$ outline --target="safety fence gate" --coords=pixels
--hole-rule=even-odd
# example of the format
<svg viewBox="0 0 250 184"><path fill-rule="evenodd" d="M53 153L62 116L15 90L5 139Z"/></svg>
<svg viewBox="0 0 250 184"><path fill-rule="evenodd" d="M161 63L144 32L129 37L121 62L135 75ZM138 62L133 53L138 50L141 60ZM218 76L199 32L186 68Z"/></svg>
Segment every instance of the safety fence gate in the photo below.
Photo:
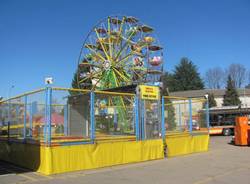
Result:
<svg viewBox="0 0 250 184"><path fill-rule="evenodd" d="M136 92L138 101L136 105L137 105L138 115L139 116L137 121L136 122L140 125L137 125L138 129L137 137L142 140L147 139L156 139L161 137L161 109L160 92L159 87L155 86L151 86L141 85L139 87L138 85Z"/></svg>

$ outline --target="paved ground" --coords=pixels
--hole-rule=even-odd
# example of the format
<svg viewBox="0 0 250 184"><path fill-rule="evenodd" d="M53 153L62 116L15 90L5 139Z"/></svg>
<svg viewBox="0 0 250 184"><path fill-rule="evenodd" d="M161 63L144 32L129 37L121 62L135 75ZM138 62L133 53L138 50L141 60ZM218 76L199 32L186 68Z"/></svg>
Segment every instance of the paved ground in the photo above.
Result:
<svg viewBox="0 0 250 184"><path fill-rule="evenodd" d="M132 164L101 169L88 171L75 172L50 176L44 176L37 173L33 172L4 163L0 162L0 184L25 183L48 184L76 184L80 183L93 184L123 184L127 183L132 184L169 184L173 183L182 184L182 183L189 184L219 184L217 183L240 184L250 184L250 147L239 147L228 144L230 141L230 137L224 137L220 136L211 138L210 150L209 152L183 156L169 159L152 161L136 164Z"/></svg>

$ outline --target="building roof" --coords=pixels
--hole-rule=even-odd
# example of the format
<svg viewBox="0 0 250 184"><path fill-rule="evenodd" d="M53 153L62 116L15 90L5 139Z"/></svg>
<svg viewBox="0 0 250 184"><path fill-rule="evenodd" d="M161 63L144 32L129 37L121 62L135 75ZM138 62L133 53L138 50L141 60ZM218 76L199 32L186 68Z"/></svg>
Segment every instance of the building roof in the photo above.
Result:
<svg viewBox="0 0 250 184"><path fill-rule="evenodd" d="M218 97L223 97L223 94L224 96L226 90L224 89L205 89L203 90L192 90L184 91L170 92L169 94L170 96L183 97L194 97L192 98L199 97L204 97L205 94L209 93L213 93L214 97L220 98ZM238 93L240 97L245 96L250 96L250 89L246 89L242 88L244 89L237 89Z"/></svg>
<svg viewBox="0 0 250 184"><path fill-rule="evenodd" d="M245 114L249 114L250 112L250 108L248 107L231 106L225 106L223 107L213 107L209 109L209 113L212 114L243 114L241 115Z"/></svg>

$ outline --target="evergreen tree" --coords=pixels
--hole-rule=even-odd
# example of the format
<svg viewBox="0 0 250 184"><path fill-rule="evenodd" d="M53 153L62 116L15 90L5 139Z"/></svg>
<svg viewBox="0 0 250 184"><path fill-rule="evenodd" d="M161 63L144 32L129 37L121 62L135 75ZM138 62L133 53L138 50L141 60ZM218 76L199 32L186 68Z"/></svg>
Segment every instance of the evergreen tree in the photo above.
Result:
<svg viewBox="0 0 250 184"><path fill-rule="evenodd" d="M165 105L165 109L167 112L167 116L165 116L165 126L166 126L168 131L175 130L176 126L175 113L175 109L173 105L171 100L169 98L165 98L164 105ZM169 96L168 90L166 90L164 96Z"/></svg>
<svg viewBox="0 0 250 184"><path fill-rule="evenodd" d="M78 82L78 76L77 78L78 73L77 70L74 74L71 84L72 88L75 89L79 89ZM74 95L72 96L79 94L79 92L75 91L69 91L70 95Z"/></svg>
<svg viewBox="0 0 250 184"><path fill-rule="evenodd" d="M80 67L78 67L78 68L74 74L71 84L72 88L77 89L91 89L92 87L91 81L90 79L86 79L83 84L84 85L79 85L78 81L81 75L82 76L86 76L90 71L90 67L86 65L83 64L88 62L86 61L88 60L83 60L82 65L80 63ZM79 94L79 92L71 91L70 92L71 95L75 95Z"/></svg>
<svg viewBox="0 0 250 184"><path fill-rule="evenodd" d="M77 70L74 74L71 84L72 88L76 89L80 88L78 86L78 82L76 81L78 81L77 77L78 73Z"/></svg>
<svg viewBox="0 0 250 184"><path fill-rule="evenodd" d="M230 75L228 77L226 90L225 94L223 98L223 106L238 105L242 104L241 103L241 101L240 101L238 93L234 85L234 83Z"/></svg>
<svg viewBox="0 0 250 184"><path fill-rule="evenodd" d="M209 92L208 97L209 108L214 107L218 106L217 105L217 103L214 97L214 94L212 93L210 93Z"/></svg>
<svg viewBox="0 0 250 184"><path fill-rule="evenodd" d="M206 100L203 104L203 109L205 110L200 112L202 113L199 113L200 118L199 119L201 128L202 127L206 127L207 125L206 116L207 116L206 112L205 108L206 110L206 105L207 101ZM214 107L218 106L217 105L217 103L214 97L214 94L212 93L208 93L208 98L209 108Z"/></svg>
<svg viewBox="0 0 250 184"><path fill-rule="evenodd" d="M180 62L175 68L173 75L173 80L171 85L172 85L170 89L174 90L172 91L176 91L195 90L204 89L204 84L197 69L196 65L194 65L192 61L187 58L183 57Z"/></svg>
<svg viewBox="0 0 250 184"><path fill-rule="evenodd" d="M163 84L162 94L167 96L168 95L168 91L173 91L172 87L173 85L173 75L170 73L169 72L165 72L162 76L161 82L162 80Z"/></svg>
<svg viewBox="0 0 250 184"><path fill-rule="evenodd" d="M85 59L84 59L74 74L71 85L73 87L71 88L82 89L91 89L92 85L91 86L91 81L90 79L86 79L82 85L79 85L78 83L79 77L80 79L82 75L83 79L85 75L86 76L90 71L90 67L88 65L84 65L88 63L89 62Z"/></svg>

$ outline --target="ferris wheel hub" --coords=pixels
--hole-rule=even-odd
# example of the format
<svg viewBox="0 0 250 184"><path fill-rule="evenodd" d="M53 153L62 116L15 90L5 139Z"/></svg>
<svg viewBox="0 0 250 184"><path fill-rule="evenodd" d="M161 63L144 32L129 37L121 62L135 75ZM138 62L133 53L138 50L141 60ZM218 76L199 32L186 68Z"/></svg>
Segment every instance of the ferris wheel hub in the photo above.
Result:
<svg viewBox="0 0 250 184"><path fill-rule="evenodd" d="M109 70L111 66L111 62L108 60L106 60L103 64L103 66L105 70Z"/></svg>

